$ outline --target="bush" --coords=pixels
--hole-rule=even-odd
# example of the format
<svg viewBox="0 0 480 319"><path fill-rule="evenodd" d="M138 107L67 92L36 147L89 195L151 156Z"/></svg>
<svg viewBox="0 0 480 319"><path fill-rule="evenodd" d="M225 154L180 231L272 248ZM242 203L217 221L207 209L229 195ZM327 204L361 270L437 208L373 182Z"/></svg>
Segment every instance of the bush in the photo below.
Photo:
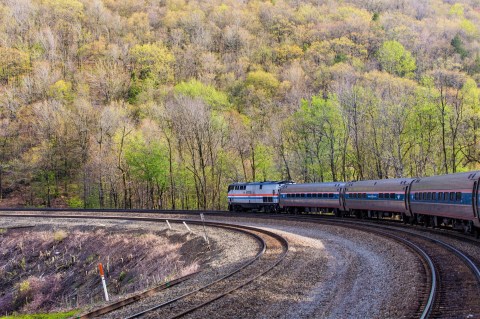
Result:
<svg viewBox="0 0 480 319"><path fill-rule="evenodd" d="M84 206L83 200L75 196L69 199L68 198L67 204L68 204L70 208L83 208Z"/></svg>

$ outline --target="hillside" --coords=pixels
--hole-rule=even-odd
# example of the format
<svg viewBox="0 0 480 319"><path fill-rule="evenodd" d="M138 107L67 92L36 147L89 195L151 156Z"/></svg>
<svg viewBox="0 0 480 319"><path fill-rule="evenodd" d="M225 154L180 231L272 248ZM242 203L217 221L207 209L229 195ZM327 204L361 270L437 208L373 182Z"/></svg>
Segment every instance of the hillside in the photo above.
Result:
<svg viewBox="0 0 480 319"><path fill-rule="evenodd" d="M270 1L96 0L0 0L0 205L142 208L226 208L226 186L232 181L292 180L303 182L420 176L478 169L480 161L480 3L476 1L405 0L401 1Z"/></svg>

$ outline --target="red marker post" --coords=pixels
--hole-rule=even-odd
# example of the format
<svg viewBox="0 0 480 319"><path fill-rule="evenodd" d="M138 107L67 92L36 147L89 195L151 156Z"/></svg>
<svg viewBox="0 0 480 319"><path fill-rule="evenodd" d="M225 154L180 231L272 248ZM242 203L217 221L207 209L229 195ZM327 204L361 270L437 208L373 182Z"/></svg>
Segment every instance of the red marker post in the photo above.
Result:
<svg viewBox="0 0 480 319"><path fill-rule="evenodd" d="M105 278L104 273L102 262L98 264L100 274L101 276L102 283L104 291L105 299L108 303L109 299L109 298L107 290Z"/></svg>

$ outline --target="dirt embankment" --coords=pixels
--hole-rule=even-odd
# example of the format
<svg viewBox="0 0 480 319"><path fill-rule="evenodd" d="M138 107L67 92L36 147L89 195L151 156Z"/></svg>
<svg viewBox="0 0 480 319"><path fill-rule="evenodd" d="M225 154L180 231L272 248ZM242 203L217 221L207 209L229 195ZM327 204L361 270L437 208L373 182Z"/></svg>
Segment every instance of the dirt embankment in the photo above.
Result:
<svg viewBox="0 0 480 319"><path fill-rule="evenodd" d="M104 265L110 295L113 300L126 294L142 290L162 282L166 279L181 276L197 270L201 261L201 255L206 249L203 238L185 234L175 234L167 237L166 232L128 231L124 229L101 228L88 226L53 228L46 226L39 226L31 228L0 229L0 307L2 314L16 312L48 312L88 306L103 300L103 293L97 267L100 262ZM190 254L182 254L183 250L188 250Z"/></svg>

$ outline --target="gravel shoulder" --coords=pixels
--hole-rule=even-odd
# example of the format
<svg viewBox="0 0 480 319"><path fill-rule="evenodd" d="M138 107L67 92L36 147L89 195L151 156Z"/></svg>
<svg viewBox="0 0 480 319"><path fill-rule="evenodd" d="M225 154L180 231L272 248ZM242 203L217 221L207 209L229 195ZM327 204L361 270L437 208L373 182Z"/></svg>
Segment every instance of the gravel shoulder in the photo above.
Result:
<svg viewBox="0 0 480 319"><path fill-rule="evenodd" d="M402 318L411 314L411 305L418 297L420 286L420 275L421 265L410 251L402 245L378 236L341 227L329 226L307 223L295 223L291 221L253 220L244 219L238 222L252 226L263 227L281 234L290 241L290 253L286 260L266 276L244 289L218 301L200 312L192 314L190 318L206 317L211 318L233 317L254 318Z"/></svg>

